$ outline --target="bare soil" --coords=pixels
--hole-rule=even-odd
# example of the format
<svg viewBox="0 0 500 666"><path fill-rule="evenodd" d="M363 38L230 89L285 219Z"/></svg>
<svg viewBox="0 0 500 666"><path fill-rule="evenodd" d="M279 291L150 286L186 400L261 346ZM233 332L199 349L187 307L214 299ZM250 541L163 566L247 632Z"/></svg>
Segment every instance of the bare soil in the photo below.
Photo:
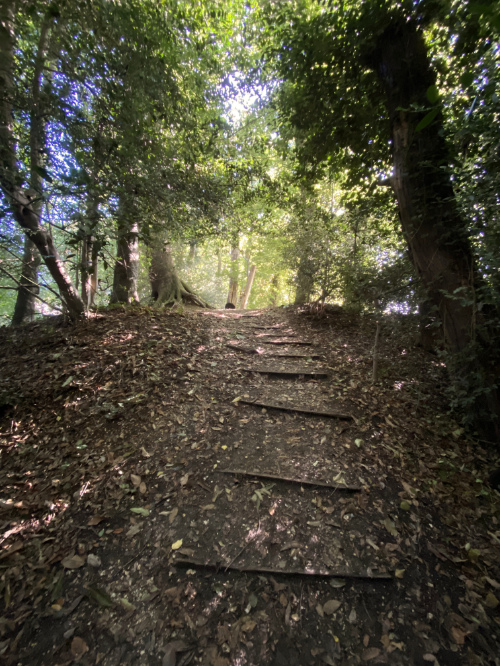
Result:
<svg viewBox="0 0 500 666"><path fill-rule="evenodd" d="M295 309L171 313L143 308L116 309L99 314L75 328L42 324L0 329L0 451L0 654L4 664L163 665L202 664L208 666L350 664L500 664L500 495L483 481L495 463L495 448L466 434L447 409L447 372L440 359L413 346L410 319L389 318L383 322L379 382L370 382L375 320L339 312L316 317ZM341 412L353 418L343 420L293 411L307 408ZM265 409L242 400L278 403L282 409ZM331 484L334 488L300 484L301 479ZM284 479L258 478L259 472ZM310 378L307 369L325 372Z"/></svg>

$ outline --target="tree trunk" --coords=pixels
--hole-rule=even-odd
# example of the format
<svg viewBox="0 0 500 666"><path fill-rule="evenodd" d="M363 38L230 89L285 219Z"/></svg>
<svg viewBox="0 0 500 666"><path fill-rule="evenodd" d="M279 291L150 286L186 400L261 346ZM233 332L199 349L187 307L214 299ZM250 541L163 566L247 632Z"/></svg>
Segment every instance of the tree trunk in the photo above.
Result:
<svg viewBox="0 0 500 666"><path fill-rule="evenodd" d="M193 263L196 257L197 247L197 243L195 242L190 242L189 245L188 262L189 264Z"/></svg>
<svg viewBox="0 0 500 666"><path fill-rule="evenodd" d="M279 276L276 274L272 276L271 284L270 303L271 307L276 307L277 303L277 299L279 290Z"/></svg>
<svg viewBox="0 0 500 666"><path fill-rule="evenodd" d="M313 280L310 272L308 269L308 260L301 258L299 265L297 276L297 284L294 305L301 305L309 302L313 286Z"/></svg>
<svg viewBox="0 0 500 666"><path fill-rule="evenodd" d="M247 306L250 294L254 279L256 271L256 265L251 265L250 271L248 275L244 292L240 302L239 308L244 310Z"/></svg>
<svg viewBox="0 0 500 666"><path fill-rule="evenodd" d="M161 242L153 249L151 260L151 268L150 279L152 292L152 296L158 305L190 304L205 308L212 307L194 292L178 275L176 271L173 259L171 247L168 242Z"/></svg>
<svg viewBox="0 0 500 666"><path fill-rule="evenodd" d="M472 251L469 243L467 226L458 211L449 170L449 156L444 138L441 110L432 122L417 132L416 127L427 112L413 109L429 107L427 92L435 83L435 74L431 67L423 37L409 21L390 26L381 37L370 61L385 89L390 119L394 166L394 173L389 180L397 197L403 232L407 240L412 261L440 315L446 346L452 354L450 368L459 390L469 396L482 390L474 405L475 415L485 415L481 406L486 392L490 418L500 416L500 400L494 385L491 357L484 354L484 345L491 345L483 338L477 341L478 321L476 306L477 275Z"/></svg>
<svg viewBox="0 0 500 666"><path fill-rule="evenodd" d="M83 237L80 269L81 267L81 295L87 309L94 305L97 288L98 256L98 247L95 238L92 234L96 228L98 223L98 211L97 200L90 195L87 212L87 221L86 228L92 232L87 234Z"/></svg>
<svg viewBox="0 0 500 666"><path fill-rule="evenodd" d="M238 244L234 244L231 249L231 259L230 278L228 295L227 302L236 305L238 298L239 291L238 274L238 261L240 254Z"/></svg>
<svg viewBox="0 0 500 666"><path fill-rule="evenodd" d="M0 4L0 183L16 221L35 245L59 289L60 295L72 320L76 320L84 315L84 305L74 287L49 233L40 226L40 218L32 202L32 197L27 195L21 188L22 178L18 169L15 143L12 128L13 119L12 110L12 102L14 95L13 70L13 55L15 47L14 22L15 0L3 0Z"/></svg>
<svg viewBox="0 0 500 666"><path fill-rule="evenodd" d="M117 241L117 255L114 268L113 289L109 303L123 303L128 304L139 301L137 290L137 284L139 272L139 244L138 240L139 226L133 215L133 203L123 194L119 208L118 234Z"/></svg>
<svg viewBox="0 0 500 666"><path fill-rule="evenodd" d="M12 325L18 325L30 322L34 320L36 312L36 296L39 292L38 279L38 267L40 263L40 255L36 247L29 237L25 235L23 256L22 263L22 270L18 292L12 321Z"/></svg>

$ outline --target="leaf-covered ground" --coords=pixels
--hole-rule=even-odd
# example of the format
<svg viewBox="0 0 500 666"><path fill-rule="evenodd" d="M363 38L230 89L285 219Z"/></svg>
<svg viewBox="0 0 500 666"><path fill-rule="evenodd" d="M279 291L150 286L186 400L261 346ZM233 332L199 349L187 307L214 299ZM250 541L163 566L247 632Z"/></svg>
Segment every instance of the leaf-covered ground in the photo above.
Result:
<svg viewBox="0 0 500 666"><path fill-rule="evenodd" d="M38 324L19 329L1 328L0 393L0 654L4 664L204 665L411 664L500 664L500 495L482 482L495 462L493 447L466 436L446 410L446 372L439 359L415 347L406 320L388 320L383 326L379 383L370 382L375 321L338 312L317 317L294 310L188 312L180 315L139 308L102 313L75 328ZM351 420L247 404L251 400L286 407L340 412ZM296 480L323 482L324 486L300 484ZM328 373L310 378L307 371Z"/></svg>

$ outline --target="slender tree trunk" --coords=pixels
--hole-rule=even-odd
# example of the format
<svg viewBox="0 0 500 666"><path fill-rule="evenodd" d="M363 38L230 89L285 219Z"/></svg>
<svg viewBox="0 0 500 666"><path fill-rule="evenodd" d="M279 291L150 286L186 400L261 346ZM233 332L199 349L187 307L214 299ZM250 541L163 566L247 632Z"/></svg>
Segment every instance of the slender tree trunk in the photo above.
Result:
<svg viewBox="0 0 500 666"><path fill-rule="evenodd" d="M246 283L245 289L243 294L239 305L240 309L245 309L247 306L251 290L255 276L256 270L256 265L252 265L249 272Z"/></svg>
<svg viewBox="0 0 500 666"><path fill-rule="evenodd" d="M386 92L391 125L394 165L394 173L390 180L398 201L402 228L408 244L412 261L427 288L430 299L439 311L447 347L457 360L454 364L451 357L451 370L457 386L466 395L485 388L490 416L496 419L500 414L500 402L492 370L492 356L484 353L484 349L492 345L490 340L477 337L479 320L476 305L477 274L469 241L467 226L459 214L449 170L449 155L444 138L441 110L432 122L417 133L416 127L426 113L412 109L428 107L427 91L435 82L435 74L431 67L423 37L409 21L391 25L380 38L378 48L372 55L371 64L376 70ZM474 406L475 413L485 415L480 403L484 403L484 392ZM477 342L474 352L471 347Z"/></svg>
<svg viewBox="0 0 500 666"><path fill-rule="evenodd" d="M15 0L1 0L0 5L0 183L10 206L14 218L38 250L58 288L69 315L75 321L84 315L84 305L73 285L64 264L59 255L49 232L41 227L39 214L33 205L32 198L25 193L20 186L22 179L18 170L15 142L12 129L13 118L12 113L12 105L14 89L13 76L14 67L13 56L15 47L14 24Z"/></svg>
<svg viewBox="0 0 500 666"><path fill-rule="evenodd" d="M238 260L240 255L240 251L237 242L232 245L231 251L231 261L230 278L228 295L227 302L235 305L237 304L239 291L238 274Z"/></svg>
<svg viewBox="0 0 500 666"><path fill-rule="evenodd" d="M139 226L135 216L133 203L128 196L122 195L119 208L118 232L117 237L117 255L114 268L113 288L110 300L111 303L123 303L128 304L139 301L137 290L137 285L139 270L139 244L138 240Z"/></svg>
<svg viewBox="0 0 500 666"><path fill-rule="evenodd" d="M158 305L190 304L205 308L211 306L195 293L178 275L175 268L171 247L168 242L157 241L156 247L153 249L151 257L151 268L150 279L152 292L152 296Z"/></svg>
<svg viewBox="0 0 500 666"><path fill-rule="evenodd" d="M190 242L189 244L188 263L193 263L196 257L197 247L197 243L195 242Z"/></svg>
<svg viewBox="0 0 500 666"><path fill-rule="evenodd" d="M270 306L275 307L277 303L277 300L279 288L279 276L275 274L272 278L271 283L271 293Z"/></svg>
<svg viewBox="0 0 500 666"><path fill-rule="evenodd" d="M87 226L90 232L85 235L82 244L82 248L80 268L81 268L81 295L87 309L94 305L97 288L98 254L98 247L93 233L97 226L98 222L98 209L97 200L93 195L89 195L87 211Z"/></svg>

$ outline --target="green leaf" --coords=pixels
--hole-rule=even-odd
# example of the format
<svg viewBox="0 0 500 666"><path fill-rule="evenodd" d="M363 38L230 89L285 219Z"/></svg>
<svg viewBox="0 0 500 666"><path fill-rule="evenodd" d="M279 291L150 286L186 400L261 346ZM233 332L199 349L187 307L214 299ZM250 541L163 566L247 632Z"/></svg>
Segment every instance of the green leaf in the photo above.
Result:
<svg viewBox="0 0 500 666"><path fill-rule="evenodd" d="M105 592L97 588L88 587L87 590L87 595L91 598L95 600L100 606L105 607L113 607L114 603L110 596Z"/></svg>
<svg viewBox="0 0 500 666"><path fill-rule="evenodd" d="M141 507L133 507L135 508L131 508L131 512L142 515L143 516L149 516L150 512L149 510Z"/></svg>
<svg viewBox="0 0 500 666"><path fill-rule="evenodd" d="M473 83L474 79L474 74L471 72L465 72L460 76L460 81L462 88L467 88Z"/></svg>
<svg viewBox="0 0 500 666"><path fill-rule="evenodd" d="M427 89L426 94L427 98L431 104L435 104L439 98L439 92L437 87L434 83L434 85L432 85Z"/></svg>
<svg viewBox="0 0 500 666"><path fill-rule="evenodd" d="M426 127L434 120L438 113L440 109L438 108L434 108L436 109L433 109L428 113L422 119L418 124L415 130L417 133Z"/></svg>

